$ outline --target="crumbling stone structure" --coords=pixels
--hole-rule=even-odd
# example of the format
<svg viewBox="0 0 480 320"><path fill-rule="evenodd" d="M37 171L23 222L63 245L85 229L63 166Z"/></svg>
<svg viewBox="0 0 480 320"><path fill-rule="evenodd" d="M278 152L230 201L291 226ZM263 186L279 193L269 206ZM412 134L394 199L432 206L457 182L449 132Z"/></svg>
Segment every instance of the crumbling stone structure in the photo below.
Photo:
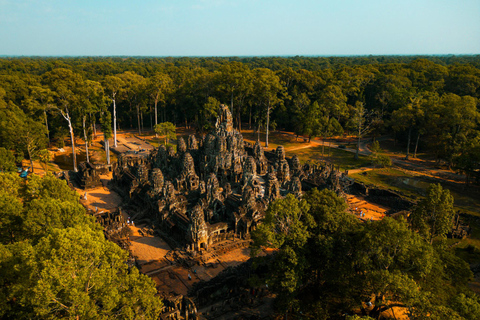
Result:
<svg viewBox="0 0 480 320"><path fill-rule="evenodd" d="M302 189L330 181L332 186L339 190L343 189L342 176L329 166L301 165L298 157L286 158L284 148L280 146L273 152L265 152L258 141L253 145L244 142L242 134L233 128L232 116L227 106L221 105L214 130L206 136L200 139L191 134L185 141L182 137L177 140L177 152L170 146L161 146L153 150L148 157L135 154L121 154L112 178L116 189L140 209L142 215L156 223L160 230L181 247L194 251L208 250L211 245L230 237L248 238L251 232L263 218L269 203L291 192L299 198L302 194Z"/></svg>
<svg viewBox="0 0 480 320"><path fill-rule="evenodd" d="M76 175L76 179L79 184L81 188L86 189L84 190L102 186L100 178L100 174L106 174L109 170L109 166L93 164L89 162L81 162L79 165L79 169Z"/></svg>
<svg viewBox="0 0 480 320"><path fill-rule="evenodd" d="M164 305L163 307L163 311L160 317L161 320L187 320L191 319L193 320L198 319L198 314L197 309L194 303L191 298L181 295L165 294L161 296Z"/></svg>

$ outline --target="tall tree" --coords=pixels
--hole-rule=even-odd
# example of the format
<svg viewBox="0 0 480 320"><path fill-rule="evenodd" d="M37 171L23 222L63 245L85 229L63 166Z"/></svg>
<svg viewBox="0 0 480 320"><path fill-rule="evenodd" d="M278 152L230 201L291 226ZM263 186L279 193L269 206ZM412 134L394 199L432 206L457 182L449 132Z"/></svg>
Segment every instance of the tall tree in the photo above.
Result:
<svg viewBox="0 0 480 320"><path fill-rule="evenodd" d="M157 105L160 101L160 103L165 103L167 95L172 91L173 81L168 74L157 72L152 77L148 78L148 82L147 86L150 97L154 100L154 124L156 125L158 124L157 109Z"/></svg>
<svg viewBox="0 0 480 320"><path fill-rule="evenodd" d="M394 111L391 116L392 128L396 131L407 129L407 144L406 155L405 159L408 160L409 159L412 130L414 129L424 116L424 111L422 107L422 97L419 95L413 95L409 97L407 104L403 107Z"/></svg>
<svg viewBox="0 0 480 320"><path fill-rule="evenodd" d="M371 131L374 126L378 120L378 118L375 112L366 109L363 102L357 101L353 110L353 115L351 119L352 124L356 131L357 135L357 143L356 150L355 159L359 159L359 151L361 139L364 135Z"/></svg>
<svg viewBox="0 0 480 320"><path fill-rule="evenodd" d="M41 112L43 116L45 123L46 131L49 144L50 142L50 137L47 112L51 111L55 109L54 98L54 93L48 88L39 85L37 86L30 86L29 89L30 93L28 97L22 103L29 105L33 112L38 113L36 112Z"/></svg>
<svg viewBox="0 0 480 320"><path fill-rule="evenodd" d="M155 131L158 135L165 136L165 145L167 145L168 141L171 139L175 139L176 137L176 128L174 124L169 122L165 122L163 123L157 124L155 127Z"/></svg>
<svg viewBox="0 0 480 320"><path fill-rule="evenodd" d="M107 75L103 81L103 85L106 93L113 103L113 131L114 147L117 147L116 129L117 127L116 104L118 97L118 93L123 89L124 83L122 79L117 76L113 76Z"/></svg>
<svg viewBox="0 0 480 320"><path fill-rule="evenodd" d="M297 137L304 134L306 130L306 128L304 120L307 108L312 104L306 93L301 93L293 99L294 129L294 131Z"/></svg>
<svg viewBox="0 0 480 320"><path fill-rule="evenodd" d="M325 123L322 122L326 120L323 116L320 107L316 101L311 104L307 106L302 114L302 118L300 120L303 124L303 130L302 134L308 135L310 143L312 137L315 137L319 135L324 132L323 128L325 127Z"/></svg>
<svg viewBox="0 0 480 320"><path fill-rule="evenodd" d="M145 91L147 82L145 78L142 76L130 71L126 71L118 76L124 81L125 85L122 91L125 99L129 103L131 108L135 108L136 109L138 129L139 134L142 134L141 113L142 109L145 105Z"/></svg>
<svg viewBox="0 0 480 320"><path fill-rule="evenodd" d="M34 172L33 160L39 158L41 150L45 148L47 143L46 130L42 124L31 119L27 118L25 122L23 127L16 129L21 129L17 131L18 138L21 144L24 148L29 160L30 160L31 171Z"/></svg>
<svg viewBox="0 0 480 320"><path fill-rule="evenodd" d="M25 115L23 111L12 103L10 103L7 108L0 109L0 138L0 145L8 149L13 150L23 158L25 157L30 160L30 166L32 173L34 169L33 161L38 157L40 150L46 148L47 140L46 129L44 125Z"/></svg>
<svg viewBox="0 0 480 320"><path fill-rule="evenodd" d="M94 117L91 115L98 113L103 106L104 102L104 94L103 89L100 83L95 81L86 80L82 86L81 91L80 101L81 107L80 112L82 119L82 126L85 144L86 160L89 163L89 149L88 149L90 137L88 133L86 124L87 116L90 116L90 121L95 125Z"/></svg>
<svg viewBox="0 0 480 320"><path fill-rule="evenodd" d="M448 189L444 189L440 184L432 184L428 187L426 197L419 204L409 217L412 225L415 229L420 231L423 236L432 244L434 240L437 236L443 237L452 230L454 213L453 204L454 200Z"/></svg>
<svg viewBox="0 0 480 320"><path fill-rule="evenodd" d="M107 163L109 166L110 164L110 148L109 141L112 136L111 117L110 113L109 111L105 111L100 114L102 115L101 116L100 121L102 130L104 137L104 147L106 155Z"/></svg>
<svg viewBox="0 0 480 320"><path fill-rule="evenodd" d="M234 122L240 130L241 128L241 113L242 105L247 95L251 93L252 89L251 73L249 68L244 63L233 61L223 65L219 69L219 76L217 88L218 88L226 95L225 98L229 95L231 111L235 121Z"/></svg>
<svg viewBox="0 0 480 320"><path fill-rule="evenodd" d="M218 100L212 97L208 97L206 102L203 107L199 111L198 116L197 114L198 119L198 123L197 128L200 132L202 134L209 131L213 128L213 121L217 116L218 106L221 104Z"/></svg>
<svg viewBox="0 0 480 320"><path fill-rule="evenodd" d="M74 126L72 119L72 113L78 112L80 106L79 97L80 86L82 85L83 81L81 76L68 69L58 68L43 74L43 82L50 87L51 90L55 92L55 101L58 109L63 118L67 121L71 140L72 150L73 169L76 173L78 171L77 167L75 147Z"/></svg>
<svg viewBox="0 0 480 320"><path fill-rule="evenodd" d="M322 157L324 153L325 138L342 133L343 129L338 120L346 117L348 111L346 101L347 103L347 97L343 93L340 87L336 85L329 85L320 93L319 102L322 115L321 125L322 143Z"/></svg>
<svg viewBox="0 0 480 320"><path fill-rule="evenodd" d="M285 91L283 86L280 81L280 79L274 72L269 69L262 68L258 68L253 70L254 76L254 85L255 89L254 93L256 101L264 107L266 112L266 134L265 147L268 147L268 140L270 121L270 114L273 109L282 102L281 98Z"/></svg>

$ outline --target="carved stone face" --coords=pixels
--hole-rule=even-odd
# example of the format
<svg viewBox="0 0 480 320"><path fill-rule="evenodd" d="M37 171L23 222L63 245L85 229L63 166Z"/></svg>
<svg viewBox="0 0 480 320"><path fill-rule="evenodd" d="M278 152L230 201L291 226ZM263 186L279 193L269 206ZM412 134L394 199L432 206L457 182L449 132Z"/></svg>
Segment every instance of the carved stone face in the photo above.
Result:
<svg viewBox="0 0 480 320"><path fill-rule="evenodd" d="M190 175L195 173L194 161L190 153L186 152L184 155L183 159L182 168L182 174Z"/></svg>
<svg viewBox="0 0 480 320"><path fill-rule="evenodd" d="M243 176L245 177L249 175L256 175L256 165L255 161L253 157L250 156L246 158L243 165Z"/></svg>
<svg viewBox="0 0 480 320"><path fill-rule="evenodd" d="M254 146L254 150L253 150L255 158L262 158L264 157L264 153L263 148L260 144L259 141L257 141Z"/></svg>
<svg viewBox="0 0 480 320"><path fill-rule="evenodd" d="M187 144L188 150L198 150L198 144L195 135L191 134L193 135L189 135L188 139L188 143Z"/></svg>
<svg viewBox="0 0 480 320"><path fill-rule="evenodd" d="M242 199L243 197L243 203L250 209L254 207L255 205L255 194L254 192L250 186L246 186L244 189Z"/></svg>
<svg viewBox="0 0 480 320"><path fill-rule="evenodd" d="M285 151L283 146L278 146L276 150L276 153L277 159L281 161L285 160Z"/></svg>
<svg viewBox="0 0 480 320"><path fill-rule="evenodd" d="M173 147L170 144L167 148L167 153L169 157L173 157L175 155L175 151Z"/></svg>
<svg viewBox="0 0 480 320"><path fill-rule="evenodd" d="M186 152L187 147L183 138L181 137L177 139L177 151L178 153L182 153Z"/></svg>
<svg viewBox="0 0 480 320"><path fill-rule="evenodd" d="M292 158L291 160L292 164L292 168L290 169L297 171L295 170L300 170L301 168L301 164L299 159L297 155L295 154Z"/></svg>
<svg viewBox="0 0 480 320"><path fill-rule="evenodd" d="M158 168L156 168L152 170L152 179L154 192L157 194L160 193L163 187L164 181L164 177L162 171Z"/></svg>

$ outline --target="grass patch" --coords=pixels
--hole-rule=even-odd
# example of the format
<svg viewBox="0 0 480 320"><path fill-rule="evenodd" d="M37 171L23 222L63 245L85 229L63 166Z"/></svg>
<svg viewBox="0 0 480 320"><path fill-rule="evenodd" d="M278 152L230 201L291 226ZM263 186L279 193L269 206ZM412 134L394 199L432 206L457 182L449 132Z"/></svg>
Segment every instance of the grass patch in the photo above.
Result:
<svg viewBox="0 0 480 320"><path fill-rule="evenodd" d="M165 142L157 138L149 138L151 139L147 139L148 143L155 147L156 148L158 148L161 144L165 144L163 143Z"/></svg>
<svg viewBox="0 0 480 320"><path fill-rule="evenodd" d="M388 189L401 193L414 201L422 193L419 192L421 188L428 187L428 182L420 181L416 185L411 185L408 183L417 177L406 173L404 171L393 168L383 168L381 169L376 169L362 173L357 173L349 175L354 179L367 185L373 185L381 188Z"/></svg>
<svg viewBox="0 0 480 320"><path fill-rule="evenodd" d="M269 132L269 143L268 150L275 149L280 145L284 146L285 149L291 148L295 148L300 147L305 145L307 143L300 136L298 140L292 135L279 132L275 132L271 131L273 132ZM252 143L256 143L258 135L254 134L252 130L242 130L241 132L243 136L244 140ZM260 136L260 141L262 146L265 147L265 133L261 131Z"/></svg>
<svg viewBox="0 0 480 320"><path fill-rule="evenodd" d="M393 138L379 141L380 146L384 151L386 153L390 156L406 156L406 144L400 143L399 142L395 143ZM434 154L425 152L420 147L417 151L416 158L424 160L435 160ZM410 148L410 157L414 158L413 156L415 145L413 141Z"/></svg>
<svg viewBox="0 0 480 320"><path fill-rule="evenodd" d="M349 170L369 166L372 162L365 156L360 156L358 160L355 158L355 154L347 151L336 148L325 147L322 156L322 146L317 146L309 148L287 151L287 156L293 156L295 153L303 164L308 161L326 161L334 164L342 170Z"/></svg>

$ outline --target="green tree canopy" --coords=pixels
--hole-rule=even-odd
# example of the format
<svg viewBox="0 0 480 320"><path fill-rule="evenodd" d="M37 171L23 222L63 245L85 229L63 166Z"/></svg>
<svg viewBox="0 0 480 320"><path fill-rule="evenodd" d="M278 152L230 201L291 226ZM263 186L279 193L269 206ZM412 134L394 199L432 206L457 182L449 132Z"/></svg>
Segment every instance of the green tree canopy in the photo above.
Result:
<svg viewBox="0 0 480 320"><path fill-rule="evenodd" d="M11 172L16 170L15 160L15 156L14 155L11 151L6 149L2 147L0 147L0 172Z"/></svg>
<svg viewBox="0 0 480 320"><path fill-rule="evenodd" d="M66 318L73 319L157 319L162 306L161 301L155 296L156 290L154 284L147 276L139 274L136 268L127 266L128 253L115 244L105 239L100 225L94 222L93 217L87 215L84 208L79 202L79 195L69 188L66 183L49 174L42 178L34 175L26 181L13 173L0 173L0 211L2 215L0 222L0 318L29 319L33 318L52 319Z"/></svg>
<svg viewBox="0 0 480 320"><path fill-rule="evenodd" d="M440 184L432 184L428 187L426 196L419 204L409 217L413 228L420 231L420 232L431 244L437 236L443 237L452 230L454 213L453 204L454 200L448 189L444 189Z"/></svg>
<svg viewBox="0 0 480 320"><path fill-rule="evenodd" d="M166 122L158 124L155 127L155 132L161 136L165 136L165 145L167 145L168 141L171 139L176 139L176 128L174 124L169 122Z"/></svg>
<svg viewBox="0 0 480 320"><path fill-rule="evenodd" d="M39 317L46 319L68 318L72 319L96 319L100 318L111 319L135 319L139 318L156 319L162 305L159 299L154 296L156 291L148 277L140 274L136 268L128 270L126 263L127 253L114 244L106 240L101 232L78 226L74 228L55 229L47 236L42 238L37 245L33 246L28 243L20 243L1 247L2 255L0 262L3 276L10 275L9 279L3 277L2 296L9 303L9 308L2 309L2 317L15 312L20 318Z"/></svg>

